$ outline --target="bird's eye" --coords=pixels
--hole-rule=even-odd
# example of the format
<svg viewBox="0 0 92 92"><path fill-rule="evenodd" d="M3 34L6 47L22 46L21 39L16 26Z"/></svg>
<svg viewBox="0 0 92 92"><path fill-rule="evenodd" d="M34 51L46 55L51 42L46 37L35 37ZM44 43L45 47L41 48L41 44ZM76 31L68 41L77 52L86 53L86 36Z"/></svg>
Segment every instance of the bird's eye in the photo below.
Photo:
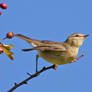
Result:
<svg viewBox="0 0 92 92"><path fill-rule="evenodd" d="M79 37L79 35L75 35L75 37Z"/></svg>

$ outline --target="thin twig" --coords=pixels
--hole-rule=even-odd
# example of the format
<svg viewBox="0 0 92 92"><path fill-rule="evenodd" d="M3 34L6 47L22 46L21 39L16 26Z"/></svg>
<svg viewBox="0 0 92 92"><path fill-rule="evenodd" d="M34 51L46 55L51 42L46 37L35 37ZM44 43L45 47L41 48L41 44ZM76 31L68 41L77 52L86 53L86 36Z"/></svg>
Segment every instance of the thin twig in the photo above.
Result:
<svg viewBox="0 0 92 92"><path fill-rule="evenodd" d="M56 65L51 65L53 66L45 67L44 67L39 71L32 75L28 73L26 74L30 76L29 77L19 83L15 83L15 85L9 90L8 91L8 92L12 92L19 87L25 84L27 84L27 82L35 77L36 77L41 73L47 70L52 69L56 69ZM83 54L79 57L73 60L73 62L75 62L81 58L86 55L85 53Z"/></svg>
<svg viewBox="0 0 92 92"><path fill-rule="evenodd" d="M72 63L75 62L87 54L85 53L82 54L82 55L76 58L72 61Z"/></svg>
<svg viewBox="0 0 92 92"><path fill-rule="evenodd" d="M36 77L41 73L45 71L50 69L54 69L55 67L55 65L53 65L51 66L42 68L41 70L32 75L30 74L30 76L26 79L19 83L17 83L13 86L15 87L13 87L9 90L8 91L8 92L12 92L17 88L25 84L27 84L28 81L35 77ZM27 73L28 74L29 76L29 73Z"/></svg>

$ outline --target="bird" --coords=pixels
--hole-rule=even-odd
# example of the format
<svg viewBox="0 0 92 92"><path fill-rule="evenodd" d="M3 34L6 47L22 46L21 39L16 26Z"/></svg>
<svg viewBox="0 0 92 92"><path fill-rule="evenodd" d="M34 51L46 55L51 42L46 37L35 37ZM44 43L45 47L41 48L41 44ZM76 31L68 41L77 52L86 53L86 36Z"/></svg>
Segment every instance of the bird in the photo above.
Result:
<svg viewBox="0 0 92 92"><path fill-rule="evenodd" d="M28 51L37 50L38 52L38 54L36 56L36 60L38 63L38 57L40 57L44 59L52 64L56 65L54 66L61 65L70 63L74 62L72 61L75 60L78 54L80 46L83 44L85 38L89 36L90 35L85 35L81 33L74 33L69 36L68 37L64 42L59 42L44 40L39 40L30 38L21 34L15 34L15 37L17 37L26 41L33 46L31 47L33 48L25 49L21 49L24 51ZM37 68L37 65L36 66ZM36 70L37 72L37 69Z"/></svg>

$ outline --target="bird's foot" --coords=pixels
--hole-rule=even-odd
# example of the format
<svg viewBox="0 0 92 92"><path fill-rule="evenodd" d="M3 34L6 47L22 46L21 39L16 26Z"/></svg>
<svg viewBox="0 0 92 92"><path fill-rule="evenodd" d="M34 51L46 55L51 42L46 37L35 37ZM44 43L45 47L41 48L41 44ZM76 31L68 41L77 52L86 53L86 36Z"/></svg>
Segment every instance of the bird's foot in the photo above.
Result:
<svg viewBox="0 0 92 92"><path fill-rule="evenodd" d="M54 68L56 70L58 65L56 64L54 64L53 66L53 70Z"/></svg>

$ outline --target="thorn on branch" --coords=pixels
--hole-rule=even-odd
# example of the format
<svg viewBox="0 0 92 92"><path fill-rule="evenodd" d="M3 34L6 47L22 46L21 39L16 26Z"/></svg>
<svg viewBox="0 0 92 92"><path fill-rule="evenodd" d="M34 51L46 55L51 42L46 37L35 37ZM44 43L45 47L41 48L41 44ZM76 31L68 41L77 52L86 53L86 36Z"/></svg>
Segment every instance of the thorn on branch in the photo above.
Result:
<svg viewBox="0 0 92 92"><path fill-rule="evenodd" d="M15 81L14 85L16 86L17 84Z"/></svg>
<svg viewBox="0 0 92 92"><path fill-rule="evenodd" d="M28 72L27 75L31 76L30 72L29 74Z"/></svg>
<svg viewBox="0 0 92 92"><path fill-rule="evenodd" d="M44 68L42 70L46 69L46 67L42 67Z"/></svg>

